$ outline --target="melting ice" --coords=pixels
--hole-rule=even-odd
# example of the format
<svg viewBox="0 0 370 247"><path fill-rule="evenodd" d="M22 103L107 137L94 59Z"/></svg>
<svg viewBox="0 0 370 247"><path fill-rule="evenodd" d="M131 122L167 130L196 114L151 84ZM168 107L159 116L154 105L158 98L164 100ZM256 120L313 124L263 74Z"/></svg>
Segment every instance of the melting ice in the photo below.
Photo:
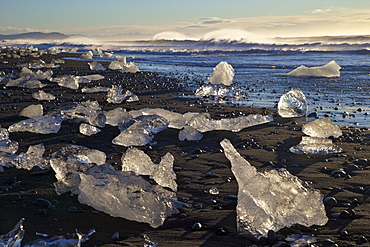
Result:
<svg viewBox="0 0 370 247"><path fill-rule="evenodd" d="M232 66L225 61L221 61L214 69L214 71L209 78L208 78L211 84L222 84L228 86L230 86L232 83L234 76L234 70Z"/></svg>
<svg viewBox="0 0 370 247"><path fill-rule="evenodd" d="M327 64L322 66L314 67L307 67L303 65L300 66L294 70L288 73L287 74L287 75L298 76L305 76L326 77L339 77L340 75L340 71L341 67L333 60L334 61L331 61Z"/></svg>
<svg viewBox="0 0 370 247"><path fill-rule="evenodd" d="M285 227L289 227L295 224L300 224L305 226L318 225L325 225L328 220L323 202L323 196L320 191L309 187L298 178L292 175L286 169L275 170L273 169L259 172L246 160L240 156L229 140L225 139L220 143L224 151L226 157L230 160L232 171L237 180L239 189L238 194L238 201L236 210L237 214L237 227L240 232L248 232L257 237L266 236L269 230L277 231Z"/></svg>
<svg viewBox="0 0 370 247"><path fill-rule="evenodd" d="M314 137L326 138L331 137L331 136L336 138L342 135L342 132L340 128L329 119L331 118L326 117L324 118L315 120L311 122L307 123L302 126L302 132L309 136Z"/></svg>
<svg viewBox="0 0 370 247"><path fill-rule="evenodd" d="M338 153L342 152L342 149L335 145L333 143L331 139L317 137L313 137L303 136L301 142L297 145L290 148L290 152L298 154L307 153L311 153L315 154L322 153Z"/></svg>
<svg viewBox="0 0 370 247"><path fill-rule="evenodd" d="M292 88L290 91L283 95L281 97L278 103L278 112L280 116L285 118L296 117L301 117L306 115L308 108L306 97L300 89Z"/></svg>

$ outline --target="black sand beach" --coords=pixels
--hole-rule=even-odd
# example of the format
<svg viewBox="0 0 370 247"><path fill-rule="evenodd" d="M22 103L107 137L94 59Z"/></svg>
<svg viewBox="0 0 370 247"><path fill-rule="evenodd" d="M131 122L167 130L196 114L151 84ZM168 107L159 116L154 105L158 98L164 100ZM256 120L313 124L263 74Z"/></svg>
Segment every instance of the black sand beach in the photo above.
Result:
<svg viewBox="0 0 370 247"><path fill-rule="evenodd" d="M230 163L221 151L220 142L225 138L229 139L241 155L245 156L253 166L259 169L284 168L304 181L308 181L326 197L335 197L339 203L334 206L325 206L329 221L325 226L314 226L310 227L294 226L276 233L279 240L293 233L315 236L318 241L317 246L369 246L370 236L370 130L341 126L344 136L334 139L334 143L344 150L339 154L294 154L287 151L290 147L299 143L303 134L301 128L306 118L292 119L282 118L273 110L246 107L234 105L204 104L201 100L177 97L183 90L180 81L150 72L124 73L110 70L102 71L91 71L86 61L66 60L59 68L53 69L53 76L100 74L106 78L92 83L108 87L114 84L122 85L124 90L130 90L140 98L139 102L112 104L106 102L106 93L85 94L80 89L74 90L61 87L49 81L42 81L48 84L43 90L56 96L56 101L42 101L45 113L49 113L60 107L88 100L97 100L105 111L120 107L130 110L146 108L162 108L180 113L191 112L209 112L214 119L237 117L253 113L274 114L275 122L247 128L239 132L215 131L205 133L201 141L178 141L178 130L168 128L155 135L156 145L141 147L156 163L169 151L175 158L174 166L179 188L177 194L179 200L191 204L191 208L180 207L181 214L171 216L166 220L164 225L155 229L146 224L113 217L78 202L77 197L68 194L56 195L53 184L56 180L54 171L51 170L45 174L31 175L30 171L13 168L4 168L4 172L0 173L0 234L6 234L21 218L25 218L23 245L39 237L35 233L44 233L51 236L72 233L77 229L86 234L91 226L97 230L83 246L144 246L144 235L160 246L252 246L269 246L264 241L254 242L236 231L236 196L238 192L238 185L230 169ZM74 144L100 150L106 153L108 160L115 168L120 169L122 154L126 151L125 147L113 145L111 140L120 133L117 127L106 125L99 134L87 137L78 132L78 123L64 121L59 133L43 135L25 132L10 133L10 139L19 142L18 153L25 152L29 146L44 143L46 150L46 157L64 146ZM0 125L4 128L24 119L18 114L25 106L40 103L30 95L38 90L5 86L7 78L1 82L0 103ZM27 62L37 59L27 56L14 59L6 56L7 50L1 50L0 73L7 75L19 72L18 64ZM332 171L345 168L356 163L360 170L349 171L345 177L334 177L330 175ZM54 55L44 55L39 58L48 63L54 58L78 56L78 54L63 54ZM46 199L54 205L53 209L40 207L34 203L37 198ZM214 186L221 192L217 195L212 195L207 191ZM216 173L218 177L208 178L203 176L209 172ZM198 230L191 229L193 225L198 222L203 226ZM349 212L348 218L344 213L339 217L334 213L340 213L345 210ZM115 239L110 238L118 231L119 237ZM275 246L286 246L284 240Z"/></svg>

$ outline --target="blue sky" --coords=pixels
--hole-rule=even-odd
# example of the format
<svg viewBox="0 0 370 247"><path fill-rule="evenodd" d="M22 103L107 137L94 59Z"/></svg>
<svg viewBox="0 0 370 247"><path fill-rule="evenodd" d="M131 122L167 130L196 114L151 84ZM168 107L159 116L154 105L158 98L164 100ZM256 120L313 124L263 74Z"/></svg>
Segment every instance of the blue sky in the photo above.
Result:
<svg viewBox="0 0 370 247"><path fill-rule="evenodd" d="M249 35L256 37L297 36L338 35L363 34L370 34L370 0L306 0L183 0L64 0L0 0L0 33L7 34L35 31L48 32L61 32L67 34L76 34L106 36L121 34L126 36L149 38L156 34L164 35L175 35L187 37L200 38L206 35L211 35L220 30L234 30L237 35Z"/></svg>

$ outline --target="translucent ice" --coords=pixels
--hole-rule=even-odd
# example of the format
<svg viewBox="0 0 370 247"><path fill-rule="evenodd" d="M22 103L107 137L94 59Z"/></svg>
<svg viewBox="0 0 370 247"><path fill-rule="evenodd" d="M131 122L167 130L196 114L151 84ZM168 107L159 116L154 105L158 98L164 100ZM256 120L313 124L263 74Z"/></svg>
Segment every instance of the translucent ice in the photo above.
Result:
<svg viewBox="0 0 370 247"><path fill-rule="evenodd" d="M98 62L96 61L92 61L94 62L88 63L91 70L106 70L106 68Z"/></svg>
<svg viewBox="0 0 370 247"><path fill-rule="evenodd" d="M78 194L78 186L80 182L80 179L78 174L87 170L95 164L100 165L106 162L106 156L104 152L94 149L90 149L86 147L74 145L70 145L65 147L64 147L52 154L52 158L50 160L50 164L52 168L56 174L55 175L58 181L54 183L55 189L58 195L62 194L66 192L71 192L74 194Z"/></svg>
<svg viewBox="0 0 370 247"><path fill-rule="evenodd" d="M76 76L68 75L66 75L61 77L55 78L53 78L52 81L57 83L60 86L72 89L78 89L79 87L78 78L74 77Z"/></svg>
<svg viewBox="0 0 370 247"><path fill-rule="evenodd" d="M39 144L37 145L29 146L29 147L26 153L22 153L17 156L11 163L12 164L18 169L25 169L30 170L34 167L37 166L42 169L46 169L50 168L48 160L44 159L43 157L44 151L45 153L45 148L43 144Z"/></svg>
<svg viewBox="0 0 370 247"><path fill-rule="evenodd" d="M217 84L204 84L199 87L195 92L195 96L198 97L212 97L219 98L232 97L236 97L236 98L240 96L239 92L235 90L235 88L228 86L221 85Z"/></svg>
<svg viewBox="0 0 370 247"><path fill-rule="evenodd" d="M278 112L280 116L285 118L296 117L301 117L306 115L308 108L306 97L300 89L298 89L292 88L290 91L283 95L281 97L278 103Z"/></svg>
<svg viewBox="0 0 370 247"><path fill-rule="evenodd" d="M92 51L88 51L87 53L81 55L80 58L82 59L86 59L91 60L93 57L93 52Z"/></svg>
<svg viewBox="0 0 370 247"><path fill-rule="evenodd" d="M64 114L69 118L72 119L76 119L90 124L91 125L98 127L103 127L105 126L106 116L102 113L101 108L98 102L96 101L86 101L81 103L77 103L75 106L71 106L67 109L63 109L62 112Z"/></svg>
<svg viewBox="0 0 370 247"><path fill-rule="evenodd" d="M313 121L303 125L302 128L302 132L312 137L316 137L327 138L331 136L336 138L342 135L342 132L340 128L329 119L331 118L326 117L325 118L319 119Z"/></svg>
<svg viewBox="0 0 370 247"><path fill-rule="evenodd" d="M214 69L214 71L210 77L208 78L211 84L223 84L228 86L232 84L233 79L234 75L234 70L232 66L225 61L221 61Z"/></svg>
<svg viewBox="0 0 370 247"><path fill-rule="evenodd" d="M311 153L315 154L320 153L338 153L342 152L342 149L335 145L333 143L331 139L322 138L318 137L314 137L302 136L302 138L301 142L297 145L290 148L290 152L298 154L307 153Z"/></svg>
<svg viewBox="0 0 370 247"><path fill-rule="evenodd" d="M176 175L173 170L174 157L169 153L162 157L159 164L155 164L145 152L136 148L129 148L126 152L121 158L122 164L122 171L132 171L138 175L149 175L151 179L153 179L161 186L170 188L174 191L177 191L177 185L175 181Z"/></svg>
<svg viewBox="0 0 370 247"><path fill-rule="evenodd" d="M124 100L125 96L125 95L122 94L122 86L120 85L112 85L112 86L109 90L107 96L107 102L110 103L119 104Z"/></svg>
<svg viewBox="0 0 370 247"><path fill-rule="evenodd" d="M191 141L197 141L202 139L204 135L197 130L190 126L185 126L184 129L181 130L178 135L179 140L182 141L186 140Z"/></svg>
<svg viewBox="0 0 370 247"><path fill-rule="evenodd" d="M59 117L45 116L40 116L38 117L30 118L19 122L9 126L8 131L11 132L29 132L43 134L57 133L60 130L63 119Z"/></svg>
<svg viewBox="0 0 370 247"><path fill-rule="evenodd" d="M82 77L87 79L91 81L100 80L106 78L102 75L98 74L92 74L90 75L82 76Z"/></svg>
<svg viewBox="0 0 370 247"><path fill-rule="evenodd" d="M17 152L19 146L17 141L10 140L9 137L9 133L7 129L3 128L0 127L0 152L6 153L9 154L13 154Z"/></svg>
<svg viewBox="0 0 370 247"><path fill-rule="evenodd" d="M120 123L125 122L131 121L133 118L126 110L120 107L114 109L109 111L105 111L104 114L106 117L106 124L108 124L112 126L118 126Z"/></svg>
<svg viewBox="0 0 370 247"><path fill-rule="evenodd" d="M45 100L50 101L55 99L55 96L49 93L47 93L42 90L39 91L32 94L32 97L38 100Z"/></svg>
<svg viewBox="0 0 370 247"><path fill-rule="evenodd" d="M42 238L32 241L31 242L26 244L24 247L44 247L48 246L53 247L81 247L81 243L82 243L88 240L93 233L95 233L95 229L91 228L87 234L84 234L80 233L76 228L76 233L72 234L66 234L66 236L51 236L53 237L46 236Z"/></svg>
<svg viewBox="0 0 370 247"><path fill-rule="evenodd" d="M102 131L100 129L96 127L85 123L81 123L79 127L79 132L84 135L89 136L96 134Z"/></svg>
<svg viewBox="0 0 370 247"><path fill-rule="evenodd" d="M114 217L120 217L141 222L148 223L155 228L162 225L167 217L179 212L176 207L176 193L164 189L158 185L153 186L144 179L135 175L130 172L117 171L110 165L104 164L100 166L94 166L84 173L79 174L81 181L79 185L79 192L78 199L80 203L86 204L106 213Z"/></svg>
<svg viewBox="0 0 370 247"><path fill-rule="evenodd" d="M0 235L0 246L9 247L20 247L24 236L25 230L24 232L23 225L24 219L22 218L14 227L13 229L6 234L2 235Z"/></svg>
<svg viewBox="0 0 370 247"><path fill-rule="evenodd" d="M245 128L273 121L273 117L270 115L263 116L258 114L238 117L236 118L225 118L218 120L214 120L210 118L209 114L203 113L194 116L187 124L197 130L203 133L206 132L216 130L226 130L236 132L240 131Z"/></svg>
<svg viewBox="0 0 370 247"><path fill-rule="evenodd" d="M133 94L134 95L130 95L126 100L126 102L136 102L140 101L139 97L137 95Z"/></svg>
<svg viewBox="0 0 370 247"><path fill-rule="evenodd" d="M145 115L134 118L134 123L112 140L113 144L127 147L130 146L143 146L152 142L153 135L163 130L168 127L169 121L166 119L157 115Z"/></svg>
<svg viewBox="0 0 370 247"><path fill-rule="evenodd" d="M36 104L38 105L30 105L26 107L20 112L20 116L28 117L29 118L41 116L43 115L43 106L40 104Z"/></svg>
<svg viewBox="0 0 370 247"><path fill-rule="evenodd" d="M110 63L108 68L114 70L119 70L122 72L127 72L134 73L139 71L138 67L132 62L128 63L126 61L126 57L124 56L119 55L115 57L117 58L117 60Z"/></svg>
<svg viewBox="0 0 370 247"><path fill-rule="evenodd" d="M220 143L224 151L226 157L230 160L232 171L237 180L239 189L238 196L238 201L236 210L237 214L237 227L240 232L248 232L257 237L266 236L269 230L277 231L285 227L289 227L295 224L300 224L305 226L318 225L325 225L328 220L323 202L323 196L320 191L310 187L304 183L297 177L290 174L287 170L283 169L277 170L273 169L259 172L246 160L240 156L229 140L225 139Z"/></svg>
<svg viewBox="0 0 370 247"><path fill-rule="evenodd" d="M104 92L108 92L110 89L108 87L96 86L94 87L85 87L81 89L81 92L84 93L91 93Z"/></svg>
<svg viewBox="0 0 370 247"><path fill-rule="evenodd" d="M305 76L326 77L339 77L340 75L340 71L341 67L335 62L337 61L332 60L327 64L322 66L314 67L307 67L303 65L300 66L294 70L288 73L287 74L287 75L298 76Z"/></svg>

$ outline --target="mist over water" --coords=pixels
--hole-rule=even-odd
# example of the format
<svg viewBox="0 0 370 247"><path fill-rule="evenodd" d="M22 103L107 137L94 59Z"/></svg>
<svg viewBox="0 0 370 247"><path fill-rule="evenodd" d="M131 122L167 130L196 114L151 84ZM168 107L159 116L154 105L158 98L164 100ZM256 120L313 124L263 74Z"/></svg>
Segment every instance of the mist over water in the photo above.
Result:
<svg viewBox="0 0 370 247"><path fill-rule="evenodd" d="M117 55L123 55L128 57L128 61L134 61L141 71L151 71L161 73L165 76L177 77L186 84L189 90L193 91L204 83L208 83L208 78L212 73L214 67L223 60L232 65L235 70L235 74L233 86L242 91L246 96L242 99L223 102L259 107L275 108L280 96L293 88L300 88L306 96L309 104L309 113L316 113L319 118L327 116L340 125L370 127L370 62L370 36L336 36L296 38L282 38L266 39L247 32L235 32L233 36L225 36L226 29L206 34L201 37L191 39L182 34L169 32L156 35L151 40L137 41L92 42L77 39L64 42L36 44L40 48L47 48L52 46L69 47L80 47L79 51L83 53L90 49L98 47L105 51L110 51ZM342 68L340 77L329 78L319 77L293 77L286 74L302 64L309 67L325 65L334 59ZM110 61L95 56L94 60L101 60Z"/></svg>

